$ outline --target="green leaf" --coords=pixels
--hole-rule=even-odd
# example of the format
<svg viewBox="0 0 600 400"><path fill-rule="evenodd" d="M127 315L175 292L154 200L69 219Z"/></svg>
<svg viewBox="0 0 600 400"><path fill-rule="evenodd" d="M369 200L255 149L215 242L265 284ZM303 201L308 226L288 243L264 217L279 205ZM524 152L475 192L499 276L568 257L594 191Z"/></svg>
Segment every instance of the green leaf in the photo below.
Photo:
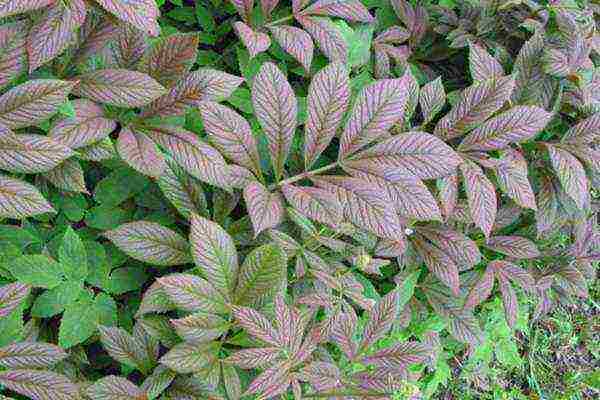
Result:
<svg viewBox="0 0 600 400"><path fill-rule="evenodd" d="M87 291L86 294L80 297L79 300L66 306L61 322L59 330L59 345L64 348L69 348L74 346L83 342L93 335L99 320L99 314L98 310L95 306L94 299Z"/></svg>
<svg viewBox="0 0 600 400"><path fill-rule="evenodd" d="M73 281L68 281L62 283L58 286L44 292L35 299L31 312L32 316L42 318L49 318L64 311L66 306L76 302L79 297L85 295L85 291L81 282Z"/></svg>
<svg viewBox="0 0 600 400"><path fill-rule="evenodd" d="M49 289L57 286L62 282L63 274L63 270L61 265L50 257L41 255L25 255L16 259L7 266L9 270L18 281L35 286Z"/></svg>
<svg viewBox="0 0 600 400"><path fill-rule="evenodd" d="M68 280L83 281L86 277L88 273L87 258L86 251L83 242L74 230L69 226L66 231L61 245L58 251L59 262L62 264L65 276Z"/></svg>
<svg viewBox="0 0 600 400"><path fill-rule="evenodd" d="M420 270L416 270L411 273L398 285L397 289L399 293L399 308L401 311L404 307L412 297L420 274Z"/></svg>
<svg viewBox="0 0 600 400"><path fill-rule="evenodd" d="M98 323L104 326L116 326L118 322L117 319L117 305L112 297L104 293L99 293L94 300L94 307L97 311L98 315Z"/></svg>
<svg viewBox="0 0 600 400"><path fill-rule="evenodd" d="M335 23L347 44L348 52L348 65L350 68L357 67L367 64L370 58L370 52L374 29L374 25L370 24L369 25L363 24L359 25L355 28L350 27L344 20L338 20Z"/></svg>
<svg viewBox="0 0 600 400"><path fill-rule="evenodd" d="M121 168L114 171L99 182L94 191L94 199L98 202L106 206L110 205L115 206L120 204L126 200L143 191L149 183L148 178L129 168Z"/></svg>
<svg viewBox="0 0 600 400"><path fill-rule="evenodd" d="M76 114L75 109L73 105L70 101L66 101L66 102L59 106L58 111L60 114L71 118L75 118Z"/></svg>
<svg viewBox="0 0 600 400"><path fill-rule="evenodd" d="M24 333L24 325L23 316L25 307L25 303L23 301L18 307L13 310L10 314L0 319L0 346L4 346L11 343L16 342L21 340Z"/></svg>

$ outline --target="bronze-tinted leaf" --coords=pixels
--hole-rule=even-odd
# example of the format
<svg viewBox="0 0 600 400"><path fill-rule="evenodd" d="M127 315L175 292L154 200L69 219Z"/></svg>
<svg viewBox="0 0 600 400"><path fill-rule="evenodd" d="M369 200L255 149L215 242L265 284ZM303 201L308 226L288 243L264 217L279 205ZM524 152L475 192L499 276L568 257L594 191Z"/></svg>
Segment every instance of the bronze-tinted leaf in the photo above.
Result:
<svg viewBox="0 0 600 400"><path fill-rule="evenodd" d="M455 296L459 296L459 273L458 266L452 258L442 250L421 237L416 237L411 240L414 246L431 272L442 282L450 288Z"/></svg>
<svg viewBox="0 0 600 400"><path fill-rule="evenodd" d="M297 101L293 91L286 78L276 65L272 63L264 63L254 80L252 88L252 102L258 119L268 140L272 164L277 180L282 175L284 167L292 142L297 122Z"/></svg>
<svg viewBox="0 0 600 400"><path fill-rule="evenodd" d="M300 187L292 185L283 185L281 189L283 194L289 203L301 213L307 217L328 225L336 228L342 220L342 206L339 204L335 195L322 189L311 187Z"/></svg>
<svg viewBox="0 0 600 400"><path fill-rule="evenodd" d="M284 25L270 27L270 30L275 40L281 47L285 51L294 57L303 67L309 73L313 55L314 46L310 35L300 28Z"/></svg>
<svg viewBox="0 0 600 400"><path fill-rule="evenodd" d="M423 124L429 123L442 109L446 101L446 95L444 87L440 76L438 78L428 83L422 87L419 96L419 102L424 119Z"/></svg>
<svg viewBox="0 0 600 400"><path fill-rule="evenodd" d="M342 18L352 22L361 22L368 23L373 21L373 17L369 13L366 7L358 0L318 0L302 11L299 15L321 15Z"/></svg>
<svg viewBox="0 0 600 400"><path fill-rule="evenodd" d="M469 45L469 65L472 78L474 82L482 82L491 79L496 79L501 78L504 74L503 68L499 62L486 51L486 50L476 43L470 42Z"/></svg>
<svg viewBox="0 0 600 400"><path fill-rule="evenodd" d="M5 218L12 218L21 219L27 217L55 211L48 201L44 198L37 188L30 184L16 179L0 175L0 217Z"/></svg>
<svg viewBox="0 0 600 400"><path fill-rule="evenodd" d="M537 210L534 193L528 178L528 172L527 163L522 154L514 150L509 150L503 156L501 160L494 169L500 189L504 192L516 203L522 207Z"/></svg>
<svg viewBox="0 0 600 400"><path fill-rule="evenodd" d="M585 209L589 203L589 183L584 169L581 163L577 158L567 151L559 147L551 145L547 145L548 153L553 167L564 190L580 209Z"/></svg>
<svg viewBox="0 0 600 400"><path fill-rule="evenodd" d="M260 340L265 343L274 346L281 346L278 333L267 319L260 313L248 307L237 307L233 309L233 314L240 325L247 333L255 338Z"/></svg>
<svg viewBox="0 0 600 400"><path fill-rule="evenodd" d="M57 142L42 135L26 134L6 134L0 136L0 169L17 173L36 173L48 171L56 167L74 154L71 149Z"/></svg>
<svg viewBox="0 0 600 400"><path fill-rule="evenodd" d="M116 147L121 158L129 165L140 173L153 177L159 177L166 167L164 157L154 142L146 135L141 131L128 127L124 127L120 132Z"/></svg>
<svg viewBox="0 0 600 400"><path fill-rule="evenodd" d="M56 167L49 171L43 174L44 178L60 189L73 192L89 193L86 187L84 172L80 162L74 158L66 160Z"/></svg>
<svg viewBox="0 0 600 400"><path fill-rule="evenodd" d="M523 259L536 258L540 256L540 253L535 243L525 238L517 236L494 236L487 241L485 245L493 250L518 259Z"/></svg>
<svg viewBox="0 0 600 400"><path fill-rule="evenodd" d="M460 136L483 122L495 112L502 107L505 102L509 99L514 87L514 76L508 76L497 79L488 80L471 86L462 91L459 99L450 112L443 117L437 124L434 131L435 135L439 136L445 139L449 139Z"/></svg>
<svg viewBox="0 0 600 400"><path fill-rule="evenodd" d="M406 369L412 364L424 362L427 357L429 352L426 346L417 342L405 342L394 344L393 346L379 350L373 354L363 358L361 361L368 365L373 365L382 368L389 368L397 371Z"/></svg>
<svg viewBox="0 0 600 400"><path fill-rule="evenodd" d="M6 284L0 287L0 318L3 318L7 316L25 300L29 296L31 288L30 286L17 282L14 283Z"/></svg>
<svg viewBox="0 0 600 400"><path fill-rule="evenodd" d="M458 198L458 175L454 173L447 176L441 178L437 181L438 193L440 205L440 209L443 215L446 219L450 218L453 214L455 209Z"/></svg>
<svg viewBox="0 0 600 400"><path fill-rule="evenodd" d="M328 18L303 16L297 18L298 22L302 25L305 30L308 31L313 38L323 54L332 62L338 62L347 63L348 49L345 41L338 28Z"/></svg>
<svg viewBox="0 0 600 400"><path fill-rule="evenodd" d="M120 19L153 36L158 36L160 32L160 27L157 22L160 12L155 1L151 0L96 0L102 7Z"/></svg>
<svg viewBox="0 0 600 400"><path fill-rule="evenodd" d="M261 348L252 348L240 350L234 353L225 360L226 362L234 364L243 369L251 369L259 367L265 367L271 364L281 356L281 349L278 347L263 347ZM269 335L269 339L274 339L274 336Z"/></svg>
<svg viewBox="0 0 600 400"><path fill-rule="evenodd" d="M115 59L116 64L122 68L133 70L137 69L141 59L148 52L149 44L148 35L142 31L129 24L121 24L118 28L116 36L112 42L110 48Z"/></svg>
<svg viewBox="0 0 600 400"><path fill-rule="evenodd" d="M90 145L103 139L115 130L117 126L116 121L104 117L103 108L88 99L77 99L70 101L76 114L73 116L65 116L57 120L51 128L49 135L56 141L74 149Z"/></svg>
<svg viewBox="0 0 600 400"><path fill-rule="evenodd" d="M160 363L181 374L194 373L199 373L208 371L216 358L219 345L216 341L198 344L186 343L179 343L172 348L160 359Z"/></svg>
<svg viewBox="0 0 600 400"><path fill-rule="evenodd" d="M225 311L225 300L221 294L206 280L195 275L179 273L175 273L159 278L158 280L164 291L170 298L180 309L191 312L198 312L221 313Z"/></svg>
<svg viewBox="0 0 600 400"><path fill-rule="evenodd" d="M147 398L145 393L130 381L122 377L111 375L99 380L86 389L86 394L91 398L97 400L146 400Z"/></svg>
<svg viewBox="0 0 600 400"><path fill-rule="evenodd" d="M111 19L101 13L96 13L90 10L87 15L83 25L79 29L77 37L77 43L73 58L73 63L79 65L93 55L99 54L106 49L118 33L117 27Z"/></svg>
<svg viewBox="0 0 600 400"><path fill-rule="evenodd" d="M519 285L524 289L530 292L534 291L535 285L534 280L531 274L522 268L509 262L501 260L495 260L488 264L488 269L490 268L495 271L496 276L504 278L506 280L510 280Z"/></svg>
<svg viewBox="0 0 600 400"><path fill-rule="evenodd" d="M255 31L250 27L244 23L239 21L235 21L233 25L235 31L238 36L250 54L250 58L254 58L258 54L267 50L271 46L271 41L268 35L262 32Z"/></svg>
<svg viewBox="0 0 600 400"><path fill-rule="evenodd" d="M600 113L597 113L578 123L569 129L565 134L562 141L567 143L588 144L598 140L600 128Z"/></svg>
<svg viewBox="0 0 600 400"><path fill-rule="evenodd" d="M306 169L310 167L327 147L336 134L349 103L350 93L348 72L342 63L333 63L316 73L310 83L307 99L307 120L305 124L305 135L304 156Z"/></svg>
<svg viewBox="0 0 600 400"><path fill-rule="evenodd" d="M33 400L72 400L78 396L78 389L76 385L69 380L66 376L53 372L40 370L26 369L17 369L13 370L8 370L0 372L0 383L6 388L20 394Z"/></svg>
<svg viewBox="0 0 600 400"><path fill-rule="evenodd" d="M191 214L195 213L199 215L207 215L207 201L201 183L184 170L171 159L166 159L166 167L157 183L159 187L164 195L182 215L189 219Z"/></svg>
<svg viewBox="0 0 600 400"><path fill-rule="evenodd" d="M497 200L494 186L486 176L480 167L471 161L464 161L460 166L464 179L465 188L471 217L475 223L484 233L489 238L494 223L497 211Z"/></svg>
<svg viewBox="0 0 600 400"><path fill-rule="evenodd" d="M465 301L464 308L467 309L472 309L484 301L489 297L492 292L494 281L494 268L487 268L484 272L477 280L470 290Z"/></svg>
<svg viewBox="0 0 600 400"><path fill-rule="evenodd" d="M359 349L364 350L368 348L387 333L392 326L399 312L398 302L399 300L399 295L397 290L392 290L392 291L380 299L370 312L369 319L364 327L362 339L359 346Z"/></svg>
<svg viewBox="0 0 600 400"><path fill-rule="evenodd" d="M39 368L39 369L48 368L61 361L67 357L67 353L59 347L53 344L38 342L26 342L13 343L0 348L0 366L10 369Z"/></svg>
<svg viewBox="0 0 600 400"><path fill-rule="evenodd" d="M199 39L196 34L189 34L177 33L162 39L153 46L144 56L140 62L141 66L140 70L146 73L165 87L170 87L189 72L193 64L196 62Z"/></svg>
<svg viewBox="0 0 600 400"><path fill-rule="evenodd" d="M271 192L258 182L252 182L245 187L244 192L244 197L249 215L255 232L255 237L259 235L263 230L276 227L283 220L283 200L280 194L276 192Z"/></svg>
<svg viewBox="0 0 600 400"><path fill-rule="evenodd" d="M27 70L26 35L27 37L28 27L26 21L22 21L14 23L4 23L0 28L0 89L7 85ZM2 6L0 6L0 14L2 11Z"/></svg>
<svg viewBox="0 0 600 400"><path fill-rule="evenodd" d="M478 247L477 243L464 234L447 228L419 227L415 230L420 234L424 236L441 250L447 254L457 265L460 271L471 269L476 265L481 262L482 257Z"/></svg>
<svg viewBox="0 0 600 400"><path fill-rule="evenodd" d="M178 335L187 342L194 343L204 343L216 339L226 332L230 325L226 320L219 316L203 312L197 312L186 317L177 319L170 320L171 324L175 329Z"/></svg>

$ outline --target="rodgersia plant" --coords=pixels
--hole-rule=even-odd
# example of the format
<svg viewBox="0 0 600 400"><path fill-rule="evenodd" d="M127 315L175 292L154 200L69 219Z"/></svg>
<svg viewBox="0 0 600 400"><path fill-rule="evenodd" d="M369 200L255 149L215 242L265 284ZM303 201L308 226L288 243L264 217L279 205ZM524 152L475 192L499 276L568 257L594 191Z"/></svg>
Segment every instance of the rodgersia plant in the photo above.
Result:
<svg viewBox="0 0 600 400"><path fill-rule="evenodd" d="M7 396L37 400L114 399L418 398L436 389L418 379L435 368L446 344L472 349L488 340L478 318L478 306L499 292L508 328L514 329L523 314L522 294L540 298L532 318L541 318L556 303L587 296L587 281L594 279L599 253L597 186L600 170L596 58L598 50L594 8L569 2L458 2L453 6L398 0L376 6L357 0L231 2L231 9L213 10L237 35L189 32L188 7L164 10L186 23L173 28L152 0L17 0L0 3L0 215L0 277L0 382ZM222 50L222 58L207 66L199 55L209 45ZM205 18L205 2L195 2L197 19ZM548 245L559 237L562 246Z"/></svg>

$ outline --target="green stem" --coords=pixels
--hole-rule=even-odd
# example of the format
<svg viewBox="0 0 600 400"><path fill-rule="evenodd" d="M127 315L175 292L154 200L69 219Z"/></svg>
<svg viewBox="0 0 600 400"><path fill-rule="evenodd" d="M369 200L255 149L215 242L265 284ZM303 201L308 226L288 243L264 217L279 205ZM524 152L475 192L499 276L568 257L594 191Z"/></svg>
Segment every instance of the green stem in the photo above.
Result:
<svg viewBox="0 0 600 400"><path fill-rule="evenodd" d="M392 393L370 392L348 391L341 391L337 392L321 393L308 394L301 396L304 398L318 398L341 397L350 397L359 396L362 398L377 398L391 396L395 395Z"/></svg>
<svg viewBox="0 0 600 400"><path fill-rule="evenodd" d="M327 171L335 168L338 166L338 162L334 162L334 163L326 165L326 166L299 174L281 181L276 184L270 186L269 188L272 189L288 184L291 184L301 180Z"/></svg>
<svg viewBox="0 0 600 400"><path fill-rule="evenodd" d="M286 22L295 18L293 14L287 16L276 20L269 23L265 25L265 27L269 27L274 26L283 22Z"/></svg>

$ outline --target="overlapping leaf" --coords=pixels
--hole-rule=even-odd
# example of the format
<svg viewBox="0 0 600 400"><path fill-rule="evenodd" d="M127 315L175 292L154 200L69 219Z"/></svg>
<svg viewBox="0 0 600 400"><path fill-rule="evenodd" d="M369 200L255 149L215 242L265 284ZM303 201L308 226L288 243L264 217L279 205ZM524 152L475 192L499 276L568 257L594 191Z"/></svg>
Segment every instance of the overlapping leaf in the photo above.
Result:
<svg viewBox="0 0 600 400"><path fill-rule="evenodd" d="M21 302L25 300L28 296L30 292L31 288L30 286L22 283L14 282L16 283L6 284L0 287L0 318L3 318L9 315L13 310L19 306Z"/></svg>
<svg viewBox="0 0 600 400"><path fill-rule="evenodd" d="M336 228L342 220L342 206L338 203L337 198L334 194L314 187L300 187L292 185L283 185L281 189L283 194L289 203L301 213L309 218L323 223Z"/></svg>
<svg viewBox="0 0 600 400"><path fill-rule="evenodd" d="M12 1L7 1L0 5L0 18L13 15L35 10L45 7L53 3L54 0L10 0Z"/></svg>
<svg viewBox="0 0 600 400"><path fill-rule="evenodd" d="M99 400L134 400L145 399L147 398L144 392L127 379L118 376L110 375L99 380L86 389L86 394L91 398Z"/></svg>
<svg viewBox="0 0 600 400"><path fill-rule="evenodd" d="M490 79L496 79L501 78L504 74L501 64L484 49L480 45L471 42L469 45L470 52L469 53L469 65L472 78L474 82L483 82Z"/></svg>
<svg viewBox="0 0 600 400"><path fill-rule="evenodd" d="M580 209L584 209L589 201L589 183L584 169L581 163L577 158L567 151L557 146L547 145L548 152L553 167L564 190Z"/></svg>
<svg viewBox="0 0 600 400"><path fill-rule="evenodd" d="M17 369L0 372L0 383L6 388L34 400L71 400L77 397L78 393L78 387L63 375L53 372L40 370L26 369Z"/></svg>
<svg viewBox="0 0 600 400"><path fill-rule="evenodd" d="M155 1L151 0L96 0L102 7L120 19L153 36L158 36L160 32L160 28L157 21L160 13Z"/></svg>
<svg viewBox="0 0 600 400"><path fill-rule="evenodd" d="M497 211L497 201L495 189L492 183L485 175L480 167L471 161L464 161L460 166L464 179L465 188L471 217L475 223L484 233L488 238L494 223Z"/></svg>
<svg viewBox="0 0 600 400"><path fill-rule="evenodd" d="M283 220L283 200L280 194L276 192L271 192L258 182L252 182L245 187L244 192L244 197L246 205L255 233L255 237L259 235L263 230L275 227Z"/></svg>
<svg viewBox="0 0 600 400"><path fill-rule="evenodd" d="M310 35L305 31L297 27L283 25L271 27L270 30L275 40L281 47L284 50L295 58L304 68L309 73L313 55L314 46Z"/></svg>
<svg viewBox="0 0 600 400"><path fill-rule="evenodd" d="M24 342L14 343L0 348L0 366L10 369L37 368L41 369L50 367L66 358L68 354L62 349L56 345L39 342L28 342Z"/></svg>
<svg viewBox="0 0 600 400"><path fill-rule="evenodd" d="M348 48L346 43L338 28L329 19L321 17L302 16L297 18L298 22L302 25L305 30L309 32L322 52L331 62L339 62L346 63L348 56Z"/></svg>
<svg viewBox="0 0 600 400"><path fill-rule="evenodd" d="M424 124L430 122L441 110L445 103L446 99L446 93L440 77L423 86L419 95L419 102L423 116Z"/></svg>
<svg viewBox="0 0 600 400"><path fill-rule="evenodd" d="M193 34L175 34L162 39L157 43L146 53L141 61L141 70L153 78L165 87L170 87L189 72L197 57L197 49L199 40L197 35Z"/></svg>
<svg viewBox="0 0 600 400"><path fill-rule="evenodd" d="M18 76L27 70L26 38L28 30L28 26L24 20L16 23L4 23L0 28L0 88L6 86Z"/></svg>
<svg viewBox="0 0 600 400"><path fill-rule="evenodd" d="M225 300L221 294L208 282L204 279L190 274L176 273L158 279L163 289L170 299L179 308L186 311L195 312L199 311L213 313L219 313L225 311Z"/></svg>
<svg viewBox="0 0 600 400"><path fill-rule="evenodd" d="M154 177L160 177L166 167L164 157L153 141L141 131L128 127L124 127L120 132L116 147L119 154L123 160L133 168L143 174Z"/></svg>
<svg viewBox="0 0 600 400"><path fill-rule="evenodd" d="M17 173L36 173L48 171L54 168L74 154L71 149L42 135L26 134L8 134L0 136L0 169Z"/></svg>
<svg viewBox="0 0 600 400"><path fill-rule="evenodd" d="M7 218L23 218L50 212L55 212L53 207L48 202L34 186L28 183L12 178L0 175L0 217Z"/></svg>
<svg viewBox="0 0 600 400"><path fill-rule="evenodd" d="M72 116L64 116L55 122L50 132L50 136L56 141L74 149L86 146L102 140L115 130L117 125L115 121L104 117L103 109L98 105L91 101L84 99L77 99L71 102L76 115Z"/></svg>
<svg viewBox="0 0 600 400"><path fill-rule="evenodd" d="M312 4L301 12L300 15L319 15L336 17L345 19L354 22L363 22L367 23L372 21L373 17L369 13L366 7L358 0L319 0Z"/></svg>
<svg viewBox="0 0 600 400"><path fill-rule="evenodd" d="M235 31L238 36L250 54L250 58L254 58L258 54L267 50L271 46L271 41L268 35L262 32L255 31L243 22L237 21L233 25Z"/></svg>

